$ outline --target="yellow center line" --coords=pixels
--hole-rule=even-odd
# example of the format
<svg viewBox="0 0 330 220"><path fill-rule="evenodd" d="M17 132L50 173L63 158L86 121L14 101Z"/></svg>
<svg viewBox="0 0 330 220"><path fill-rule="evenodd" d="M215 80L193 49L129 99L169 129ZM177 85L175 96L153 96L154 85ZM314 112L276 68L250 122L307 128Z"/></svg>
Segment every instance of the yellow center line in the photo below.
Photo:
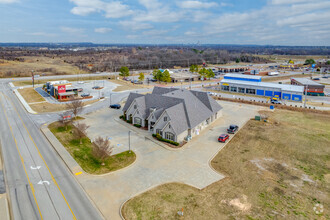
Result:
<svg viewBox="0 0 330 220"><path fill-rule="evenodd" d="M76 218L68 202L63 193L54 177L47 164L39 150L35 142L22 119L16 108L11 100L4 94L9 100L12 104L15 110L15 111L19 117L30 138L34 144L37 150L39 155L43 161L47 168L50 174L53 181L59 190L62 196L71 212L73 216L73 219L77 219Z"/></svg>
<svg viewBox="0 0 330 220"><path fill-rule="evenodd" d="M14 135L13 131L8 119L6 111L5 111L3 103L2 104L1 99L2 97L0 95L0 102L4 113L6 118L7 123L10 128L11 134L14 140L16 147L17 150L20 157L21 161L22 164L31 189L34 199L38 209L39 214L41 218L42 220L43 218L43 217L35 195L35 190L32 183L31 182L26 169L24 162L24 160L19 150L16 139ZM3 94L2 91L1 94Z"/></svg>

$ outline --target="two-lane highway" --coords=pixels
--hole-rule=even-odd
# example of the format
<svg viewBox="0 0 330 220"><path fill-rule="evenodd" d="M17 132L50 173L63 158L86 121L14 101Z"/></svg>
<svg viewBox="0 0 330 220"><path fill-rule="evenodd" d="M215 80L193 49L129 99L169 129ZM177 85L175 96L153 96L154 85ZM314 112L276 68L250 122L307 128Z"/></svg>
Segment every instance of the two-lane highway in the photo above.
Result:
<svg viewBox="0 0 330 220"><path fill-rule="evenodd" d="M7 85L0 84L0 137L4 163L6 182L9 192L11 205L14 219L99 219L103 218L92 204L80 186L49 143L41 133L38 127L34 124L29 115L24 110L13 93Z"/></svg>

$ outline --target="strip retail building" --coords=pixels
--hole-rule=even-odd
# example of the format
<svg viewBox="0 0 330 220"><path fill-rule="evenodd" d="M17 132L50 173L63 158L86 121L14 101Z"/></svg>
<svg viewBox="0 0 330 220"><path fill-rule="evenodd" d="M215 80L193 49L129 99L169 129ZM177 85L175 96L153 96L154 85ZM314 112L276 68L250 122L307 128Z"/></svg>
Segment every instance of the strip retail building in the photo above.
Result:
<svg viewBox="0 0 330 220"><path fill-rule="evenodd" d="M302 86L283 84L271 83L261 82L261 76L254 76L235 74L227 74L221 82L221 90L235 93L240 93L261 96L273 98L278 98L284 100L297 101L301 103L304 92L304 87Z"/></svg>

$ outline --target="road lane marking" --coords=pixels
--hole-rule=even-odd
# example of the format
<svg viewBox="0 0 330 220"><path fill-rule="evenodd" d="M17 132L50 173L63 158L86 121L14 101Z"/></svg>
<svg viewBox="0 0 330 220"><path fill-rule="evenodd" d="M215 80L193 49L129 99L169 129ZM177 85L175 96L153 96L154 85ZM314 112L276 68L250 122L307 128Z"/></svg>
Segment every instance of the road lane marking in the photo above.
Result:
<svg viewBox="0 0 330 220"><path fill-rule="evenodd" d="M29 167L33 170L40 169L41 167L42 166L37 166L35 167L31 166Z"/></svg>
<svg viewBox="0 0 330 220"><path fill-rule="evenodd" d="M7 121L7 123L10 128L11 133L15 143L16 147L17 150L22 164L31 189L36 205L38 209L39 214L41 219L43 219L40 208L35 195L35 190L31 182L26 169L24 162L24 160L18 148L17 141L14 135L11 125L10 125L8 117L6 111L5 111L3 103L1 101L1 95L0 98L0 102L4 113Z"/></svg>
<svg viewBox="0 0 330 220"><path fill-rule="evenodd" d="M9 98L9 97L4 94L10 102L11 102L14 109L16 113L20 119L31 140L35 146L37 150L39 155L45 164L50 174L53 181L59 190L62 196L71 212L74 220L75 219L76 219L75 215L68 202L63 193L54 177L47 164L35 142L30 133L21 117L12 101Z"/></svg>
<svg viewBox="0 0 330 220"><path fill-rule="evenodd" d="M40 185L44 185L42 184L47 183L49 186L50 184L50 182L49 181L45 181L41 180L37 183Z"/></svg>
<svg viewBox="0 0 330 220"><path fill-rule="evenodd" d="M75 173L75 175L81 175L82 173L83 172L79 172Z"/></svg>

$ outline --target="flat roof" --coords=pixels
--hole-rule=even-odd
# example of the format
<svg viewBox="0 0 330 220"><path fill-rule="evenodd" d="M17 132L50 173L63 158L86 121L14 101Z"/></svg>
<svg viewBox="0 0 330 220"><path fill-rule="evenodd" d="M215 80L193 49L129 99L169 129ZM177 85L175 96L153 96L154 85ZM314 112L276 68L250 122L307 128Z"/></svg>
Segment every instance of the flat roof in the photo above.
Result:
<svg viewBox="0 0 330 220"><path fill-rule="evenodd" d="M252 75L238 74L227 74L223 77L232 77L246 79L257 79L259 80L263 77L261 76Z"/></svg>
<svg viewBox="0 0 330 220"><path fill-rule="evenodd" d="M324 88L324 85L318 83L312 80L305 78L290 78L304 85L309 85L313 86L311 85L318 86L323 86Z"/></svg>
<svg viewBox="0 0 330 220"><path fill-rule="evenodd" d="M57 95L62 96L75 95L75 93L73 92L66 92L64 93L60 93Z"/></svg>
<svg viewBox="0 0 330 220"><path fill-rule="evenodd" d="M271 83L263 82L243 81L235 80L224 79L220 82L223 83L234 83L244 85L255 86L271 88L279 88L286 91L299 92L303 93L305 87L301 86L294 85L284 84Z"/></svg>
<svg viewBox="0 0 330 220"><path fill-rule="evenodd" d="M177 73L172 73L169 75L173 78L193 78L198 77L200 76L196 74L192 74L185 72L181 72Z"/></svg>

